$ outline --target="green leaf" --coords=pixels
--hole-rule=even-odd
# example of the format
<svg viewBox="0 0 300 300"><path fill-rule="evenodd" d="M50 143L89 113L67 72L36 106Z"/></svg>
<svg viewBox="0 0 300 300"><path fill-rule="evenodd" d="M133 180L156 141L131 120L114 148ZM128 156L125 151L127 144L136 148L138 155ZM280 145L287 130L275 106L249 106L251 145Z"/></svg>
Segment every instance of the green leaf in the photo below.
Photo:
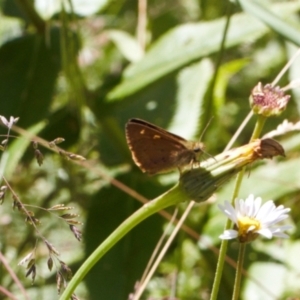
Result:
<svg viewBox="0 0 300 300"><path fill-rule="evenodd" d="M146 86L171 72L205 56L213 54L219 50L225 24L225 18L221 18L213 21L180 25L168 32L157 41L151 48L142 60L137 63L130 65L125 71L123 81L114 89L108 95L108 101L117 100L136 92ZM256 40L268 32L268 28L258 20L246 14L235 14L231 19L230 26L226 41L226 48L232 47L247 42ZM282 3L284 4L272 5L272 10L280 12L282 17L288 16L299 9L300 3Z"/></svg>
<svg viewBox="0 0 300 300"><path fill-rule="evenodd" d="M289 40L299 46L300 46L300 39L299 28L296 28L290 24L287 23L283 18L285 14L281 14L278 16L271 11L269 6L262 6L261 1L250 0L238 0L244 10L255 17L263 22L269 27L273 29L273 30L281 35L286 39Z"/></svg>
<svg viewBox="0 0 300 300"><path fill-rule="evenodd" d="M257 297L261 297L259 299L273 300L274 298L279 299L287 299L287 295L299 295L299 283L298 276L299 272L298 255L300 249L300 245L299 241L283 240L279 248L278 243L268 243L264 240L259 239L254 244L254 251L257 255L261 253L265 254L272 258L276 262L265 262L257 261L252 264L248 272L249 272L250 276L246 278L244 293L244 299L252 299ZM261 285L259 285L251 278L257 278L257 273L262 280L260 281Z"/></svg>
<svg viewBox="0 0 300 300"><path fill-rule="evenodd" d="M167 129L187 139L200 139L196 135L198 132L200 122L201 132L206 124L204 124L204 114L210 115L209 111L204 109L206 105L205 101L210 100L205 97L210 81L213 75L213 67L211 62L207 59L185 68L178 74L177 79L178 90L177 92L175 106L176 104L176 110L174 113L173 118L169 127Z"/></svg>
<svg viewBox="0 0 300 300"><path fill-rule="evenodd" d="M59 34L58 30L52 30L49 39L48 43L44 37L37 34L21 37L8 42L0 48L0 99L1 97L0 107L1 115L8 116L20 117L19 125L26 127L42 120L47 115L52 98L58 73L60 69L59 42Z"/></svg>
<svg viewBox="0 0 300 300"><path fill-rule="evenodd" d="M143 56L143 51L139 44L137 40L126 32L125 31L117 30L108 30L106 32L109 38L115 43L119 50L123 55L123 56L131 62L135 62L140 60Z"/></svg>
<svg viewBox="0 0 300 300"><path fill-rule="evenodd" d="M244 59L238 59L225 63L220 67L216 84L214 91L214 102L216 106L216 111L220 113L226 102L226 94L229 82L232 76L239 72L239 71L249 63L249 59L242 58Z"/></svg>

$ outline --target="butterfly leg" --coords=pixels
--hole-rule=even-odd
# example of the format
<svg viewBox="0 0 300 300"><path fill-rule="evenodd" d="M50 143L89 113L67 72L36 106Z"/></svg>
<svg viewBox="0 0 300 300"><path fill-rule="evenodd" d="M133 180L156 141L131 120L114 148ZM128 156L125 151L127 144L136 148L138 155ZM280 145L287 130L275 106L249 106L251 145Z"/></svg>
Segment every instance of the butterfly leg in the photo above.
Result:
<svg viewBox="0 0 300 300"><path fill-rule="evenodd" d="M191 169L198 168L200 167L200 161L194 158L190 161L189 165L190 163Z"/></svg>
<svg viewBox="0 0 300 300"><path fill-rule="evenodd" d="M177 168L178 168L180 175L180 177L183 173L183 167L182 169L179 165Z"/></svg>

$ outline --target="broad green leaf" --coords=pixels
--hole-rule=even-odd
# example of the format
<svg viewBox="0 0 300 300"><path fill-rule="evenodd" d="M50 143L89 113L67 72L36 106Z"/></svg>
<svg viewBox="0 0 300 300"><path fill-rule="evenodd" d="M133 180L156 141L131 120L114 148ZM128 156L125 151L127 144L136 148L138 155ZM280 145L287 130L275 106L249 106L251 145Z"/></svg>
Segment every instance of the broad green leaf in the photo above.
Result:
<svg viewBox="0 0 300 300"><path fill-rule="evenodd" d="M250 0L252 1L244 0L238 0L243 9L248 13L252 15L263 22L286 39L291 41L300 47L300 39L299 28L295 28L295 27L287 23L284 19L283 13L278 16L271 11L267 3L263 4L262 1Z"/></svg>
<svg viewBox="0 0 300 300"><path fill-rule="evenodd" d="M211 62L207 59L185 68L178 73L177 80L178 88L175 105L176 105L176 110L168 130L169 130L187 139L200 139L196 135L200 126L201 130L205 127L203 115L210 113L205 108L205 100L208 101L205 97L211 79L213 75L213 67Z"/></svg>
<svg viewBox="0 0 300 300"><path fill-rule="evenodd" d="M252 265L248 271L260 284L255 283L251 280L247 280L246 286L243 295L242 299L261 300L259 299L269 300L280 299L280 296L283 296L284 289L288 283L287 274L287 270L284 265L272 262L268 263L264 262L257 262Z"/></svg>
<svg viewBox="0 0 300 300"><path fill-rule="evenodd" d="M169 31L154 44L142 60L137 63L130 65L125 71L123 81L114 89L108 95L108 100L110 101L122 98L136 92L146 86L173 71L203 57L217 52L219 49L225 24L225 17L214 21L181 25ZM258 20L246 14L241 13L234 15L231 19L230 26L226 41L226 48L232 47L247 42L253 41L259 38L268 32L268 28ZM279 12L282 17L288 16L299 9L300 3L284 3L271 6L273 11Z"/></svg>
<svg viewBox="0 0 300 300"><path fill-rule="evenodd" d="M60 69L59 42L59 34L58 30L52 30L50 36L49 43L47 43L44 37L37 34L33 35L29 35L12 40L3 45L0 49L0 99L1 97L0 107L1 115L20 117L19 125L25 127L36 123L45 118L48 113L54 90L57 76Z"/></svg>
<svg viewBox="0 0 300 300"><path fill-rule="evenodd" d="M249 59L243 59L245 58L241 59L233 60L229 62L224 64L220 67L216 84L214 91L214 101L216 106L216 110L219 112L224 106L226 102L226 93L228 86L229 81L231 77L244 67L248 62L249 64Z"/></svg>
<svg viewBox="0 0 300 300"><path fill-rule="evenodd" d="M285 295L299 294L299 283L298 276L299 272L298 255L300 248L300 243L296 241L285 240L280 243L280 245L273 243L268 243L264 240L257 240L254 244L254 250L257 254L260 252L269 256L278 263L270 262L260 262L258 261L253 264L248 271L251 277L246 278L244 293L244 299L271 299L269 300L278 299L285 299ZM256 282L252 280L252 278L256 279L261 278L259 286Z"/></svg>
<svg viewBox="0 0 300 300"><path fill-rule="evenodd" d="M85 16L90 16L95 14L106 7L111 1L109 0L84 0L86 1L78 0L72 0L72 2L64 2L63 5L65 6L66 11L70 12L72 11L82 17ZM50 18L54 15L59 13L63 4L60 1L52 1L50 2L46 0L35 0L34 3L36 9L39 13L41 15L45 18Z"/></svg>
<svg viewBox="0 0 300 300"><path fill-rule="evenodd" d="M131 62L135 62L140 60L143 56L143 51L138 42L135 38L128 34L127 32L119 30L108 30L106 32L109 38L115 43L119 50L123 55L123 56Z"/></svg>

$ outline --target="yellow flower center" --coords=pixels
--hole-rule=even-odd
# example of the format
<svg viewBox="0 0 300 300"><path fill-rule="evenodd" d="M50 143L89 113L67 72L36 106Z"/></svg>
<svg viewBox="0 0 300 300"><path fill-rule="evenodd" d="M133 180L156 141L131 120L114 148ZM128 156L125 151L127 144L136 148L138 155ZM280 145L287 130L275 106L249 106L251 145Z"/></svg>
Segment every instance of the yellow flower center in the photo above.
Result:
<svg viewBox="0 0 300 300"><path fill-rule="evenodd" d="M249 242L255 240L258 235L257 231L261 228L260 220L259 222L257 219L248 217L249 216L245 216L245 217L240 218L239 217L237 227L238 225L238 237L241 243L242 242Z"/></svg>

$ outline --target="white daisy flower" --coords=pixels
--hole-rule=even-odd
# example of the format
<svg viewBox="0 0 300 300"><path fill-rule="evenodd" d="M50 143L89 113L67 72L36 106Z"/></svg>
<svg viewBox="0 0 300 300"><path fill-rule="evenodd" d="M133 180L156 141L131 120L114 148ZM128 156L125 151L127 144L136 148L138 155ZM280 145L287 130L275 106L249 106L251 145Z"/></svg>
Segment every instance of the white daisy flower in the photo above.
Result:
<svg viewBox="0 0 300 300"><path fill-rule="evenodd" d="M231 220L235 223L234 229L224 231L224 233L219 237L222 239L229 239L238 238L240 242L249 242L257 238L259 234L269 239L273 237L288 238L288 235L283 232L293 227L288 225L278 226L276 224L287 218L290 208L284 208L283 204L276 207L273 201L269 200L261 206L262 199L260 197L254 198L254 195L250 194L246 200L240 199L235 199L235 208L226 200L224 205L218 205L221 211Z"/></svg>

